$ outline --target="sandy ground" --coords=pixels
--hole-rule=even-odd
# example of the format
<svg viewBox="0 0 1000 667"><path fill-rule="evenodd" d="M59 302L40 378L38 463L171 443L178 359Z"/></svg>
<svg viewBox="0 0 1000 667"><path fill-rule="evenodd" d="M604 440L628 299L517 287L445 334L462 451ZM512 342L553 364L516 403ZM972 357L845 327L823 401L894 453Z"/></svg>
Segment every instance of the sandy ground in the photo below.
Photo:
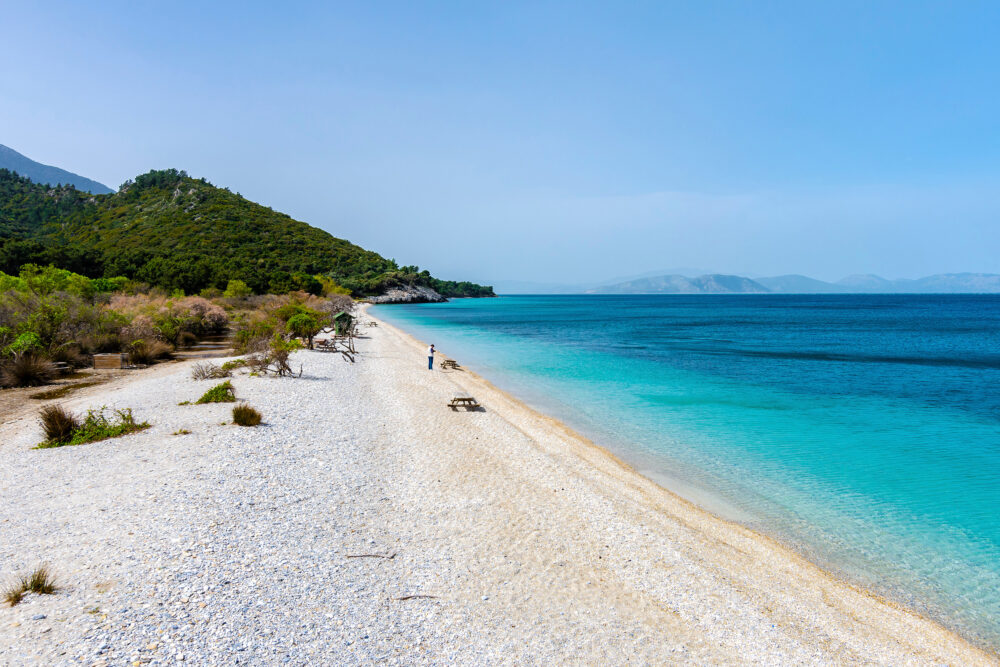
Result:
<svg viewBox="0 0 1000 667"><path fill-rule="evenodd" d="M31 450L41 436L31 417L0 424L0 558L7 577L48 561L64 588L54 596L31 596L15 608L0 608L0 664L359 664L377 663L541 664L997 664L996 660L940 626L836 580L772 540L715 517L656 486L595 446L466 371L427 371L423 345L386 324L364 330L356 364L321 351L297 353L301 379L234 377L237 395L263 411L267 425L251 429L228 425L230 405L179 406L213 384L190 380L188 362L153 369L128 383L65 399L67 407L131 407L154 427L125 438L71 448ZM485 408L480 412L450 411L444 403L460 391L474 395Z"/></svg>

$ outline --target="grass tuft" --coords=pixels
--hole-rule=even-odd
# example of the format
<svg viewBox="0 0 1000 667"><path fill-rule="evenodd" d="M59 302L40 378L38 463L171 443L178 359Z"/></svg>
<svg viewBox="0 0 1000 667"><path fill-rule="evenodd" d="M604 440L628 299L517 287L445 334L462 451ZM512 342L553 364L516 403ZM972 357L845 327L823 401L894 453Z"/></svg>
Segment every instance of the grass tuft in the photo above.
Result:
<svg viewBox="0 0 1000 667"><path fill-rule="evenodd" d="M41 409L39 417L47 442L64 444L69 442L73 437L75 431L81 427L81 423L77 417L60 405L50 405Z"/></svg>
<svg viewBox="0 0 1000 667"><path fill-rule="evenodd" d="M20 577L16 583L4 592L3 599L8 605L12 607L18 604L23 600L26 593L47 594L55 594L59 589L47 566L42 565L29 575Z"/></svg>
<svg viewBox="0 0 1000 667"><path fill-rule="evenodd" d="M246 404L240 404L233 407L232 413L233 417L233 422L238 425L251 427L261 424L263 416L260 412Z"/></svg>
<svg viewBox="0 0 1000 667"><path fill-rule="evenodd" d="M55 367L46 358L33 352L25 352L9 360L0 367L0 386L13 387L32 387L48 384L56 377Z"/></svg>
<svg viewBox="0 0 1000 667"><path fill-rule="evenodd" d="M24 591L18 586L10 588L4 592L3 597L4 601L11 607L15 606L23 600L24 596Z"/></svg>
<svg viewBox="0 0 1000 667"><path fill-rule="evenodd" d="M69 436L61 435L59 439L53 439L46 430L47 441L36 445L38 449L84 444L122 436L145 429L151 426L148 422L137 422L130 408L115 410L113 418L108 418L104 413L105 407L98 410L89 410L84 420L73 428ZM59 406L47 406L42 412L50 409Z"/></svg>
<svg viewBox="0 0 1000 667"><path fill-rule="evenodd" d="M192 367L191 377L195 380L216 379L226 378L231 376L231 370L206 362L199 362Z"/></svg>
<svg viewBox="0 0 1000 667"><path fill-rule="evenodd" d="M183 428L172 433L172 435L186 435L191 433L191 431Z"/></svg>
<svg viewBox="0 0 1000 667"><path fill-rule="evenodd" d="M53 578L46 565L42 565L33 572L26 580L22 580L24 583L25 591L40 594L54 594L58 589Z"/></svg>
<svg viewBox="0 0 1000 667"><path fill-rule="evenodd" d="M235 402L236 400L234 389L230 381L228 380L215 386L204 393L196 402L198 404L224 402Z"/></svg>

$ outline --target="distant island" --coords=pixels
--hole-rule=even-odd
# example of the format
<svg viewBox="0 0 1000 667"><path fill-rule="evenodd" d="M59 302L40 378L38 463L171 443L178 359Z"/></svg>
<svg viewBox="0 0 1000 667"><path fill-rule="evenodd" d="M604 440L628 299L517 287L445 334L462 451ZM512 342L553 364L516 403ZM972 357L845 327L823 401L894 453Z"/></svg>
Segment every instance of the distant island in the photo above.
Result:
<svg viewBox="0 0 1000 667"><path fill-rule="evenodd" d="M176 169L151 171L123 184L117 192L97 195L70 185L52 186L7 169L0 169L0 271L15 275L24 264L52 265L94 278L121 276L190 295L209 288L224 289L230 280L242 280L256 293L280 293L297 290L318 294L334 287L357 297L393 293L393 300L428 301L451 297L494 296L492 288L465 281L441 280L414 265L404 266L291 217Z"/></svg>
<svg viewBox="0 0 1000 667"><path fill-rule="evenodd" d="M7 169L30 179L36 183L53 186L62 185L69 185L79 190L95 194L107 194L112 193L113 189L101 183L57 167L47 165L37 162L6 146L0 144L0 169Z"/></svg>
<svg viewBox="0 0 1000 667"><path fill-rule="evenodd" d="M710 273L697 276L670 274L644 277L604 284L577 285L518 281L501 282L496 286L499 293L516 294L770 294L942 293L1000 293L1000 275L983 273L955 273L937 274L917 279L887 279L870 274L848 276L836 282L828 282L797 274L753 278L727 274Z"/></svg>

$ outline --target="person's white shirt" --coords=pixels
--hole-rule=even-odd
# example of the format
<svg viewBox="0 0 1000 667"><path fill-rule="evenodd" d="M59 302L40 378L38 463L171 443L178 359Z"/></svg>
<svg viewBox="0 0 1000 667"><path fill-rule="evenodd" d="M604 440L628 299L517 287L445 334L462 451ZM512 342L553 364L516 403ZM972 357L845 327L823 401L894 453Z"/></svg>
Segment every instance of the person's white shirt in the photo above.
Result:
<svg viewBox="0 0 1000 667"><path fill-rule="evenodd" d="M429 356L433 356L435 350L434 350L433 346L429 346L427 351L428 355Z"/></svg>

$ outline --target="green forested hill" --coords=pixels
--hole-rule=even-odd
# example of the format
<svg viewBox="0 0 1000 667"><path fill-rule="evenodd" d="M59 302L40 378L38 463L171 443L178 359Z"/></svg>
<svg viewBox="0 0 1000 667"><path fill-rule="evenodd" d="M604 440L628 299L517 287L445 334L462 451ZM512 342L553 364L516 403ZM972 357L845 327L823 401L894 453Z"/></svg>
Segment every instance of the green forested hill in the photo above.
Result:
<svg viewBox="0 0 1000 667"><path fill-rule="evenodd" d="M439 281L416 267L399 267L396 263L288 216L176 170L151 171L122 186L118 193L93 195L68 187L50 188L0 168L0 270L13 274L23 263L50 263L93 277L122 275L155 285L193 292L212 286L223 288L230 279L241 279L258 292L279 292L316 286L315 275L326 275L358 295L378 293L393 285L414 284L430 286L446 296L492 296L492 289L466 282Z"/></svg>

